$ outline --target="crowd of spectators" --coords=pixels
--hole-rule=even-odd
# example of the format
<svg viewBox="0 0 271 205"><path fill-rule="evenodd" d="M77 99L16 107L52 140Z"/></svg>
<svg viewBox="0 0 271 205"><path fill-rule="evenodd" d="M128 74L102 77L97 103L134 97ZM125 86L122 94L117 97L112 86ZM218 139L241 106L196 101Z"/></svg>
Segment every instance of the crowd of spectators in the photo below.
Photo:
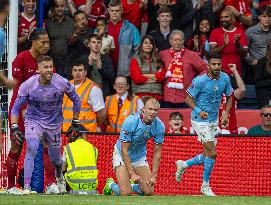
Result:
<svg viewBox="0 0 271 205"><path fill-rule="evenodd" d="M222 57L222 70L231 77L233 87L238 94L233 97L233 121L236 121L235 111L237 102L244 96L245 90L244 84L240 87L240 78L242 83L255 85L259 108L271 103L271 29L271 2L266 0L262 1L256 0L113 0L109 1L105 0L45 0L45 18L43 28L36 29L37 5L37 0L20 0L20 5L18 41L18 55L13 63L13 77L19 82L13 93L13 102L20 84L31 76L35 74L37 67L36 60L38 56L46 53L52 57L54 61L55 71L72 82L78 90L79 95L88 92L80 98L85 99L80 121L95 123L91 126L83 125L90 131L118 131L125 117L131 113L139 112L142 105L140 98L147 96L152 96L161 102L161 108L186 108L185 99L187 87L191 84L193 78L207 71L207 57L213 53L219 53ZM174 118L176 122L183 117L176 113L169 118L174 128ZM90 110L88 114L84 114L86 110ZM234 65L236 70L232 69Z"/></svg>

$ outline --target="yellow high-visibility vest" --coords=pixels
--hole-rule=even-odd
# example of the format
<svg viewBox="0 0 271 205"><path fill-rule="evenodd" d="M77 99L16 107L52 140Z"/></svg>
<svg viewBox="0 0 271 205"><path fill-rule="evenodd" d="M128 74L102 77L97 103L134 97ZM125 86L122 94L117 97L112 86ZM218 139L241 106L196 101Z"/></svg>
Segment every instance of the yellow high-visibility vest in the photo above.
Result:
<svg viewBox="0 0 271 205"><path fill-rule="evenodd" d="M67 171L65 175L65 179L72 190L96 190L98 183L98 173L97 164L98 150L91 144L83 139L78 139L74 142L70 143L64 147L64 150L67 162Z"/></svg>
<svg viewBox="0 0 271 205"><path fill-rule="evenodd" d="M97 126L97 113L93 111L92 106L88 104L88 97L91 90L95 83L90 80L86 78L86 80L76 89L76 93L78 94L81 99L81 108L79 116L79 123L83 125L88 131L92 132L96 132ZM71 122L73 118L73 104L71 100L69 99L67 95L64 95L62 108L63 110L63 114L64 120L63 119L62 131L66 133L71 125ZM70 83L73 84L75 80L71 80Z"/></svg>

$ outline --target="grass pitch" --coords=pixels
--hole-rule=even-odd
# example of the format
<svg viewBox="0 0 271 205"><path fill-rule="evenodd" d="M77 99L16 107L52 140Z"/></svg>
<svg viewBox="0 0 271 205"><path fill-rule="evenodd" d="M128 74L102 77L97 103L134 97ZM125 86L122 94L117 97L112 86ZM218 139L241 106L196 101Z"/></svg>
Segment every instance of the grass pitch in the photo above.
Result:
<svg viewBox="0 0 271 205"><path fill-rule="evenodd" d="M0 195L0 204L17 205L76 205L127 205L191 205L271 205L271 197L232 197L224 196L214 197L210 198L202 196L155 196L147 197L133 196L129 197L107 196L102 196L64 195L56 195L54 196L40 195L20 196L4 195Z"/></svg>

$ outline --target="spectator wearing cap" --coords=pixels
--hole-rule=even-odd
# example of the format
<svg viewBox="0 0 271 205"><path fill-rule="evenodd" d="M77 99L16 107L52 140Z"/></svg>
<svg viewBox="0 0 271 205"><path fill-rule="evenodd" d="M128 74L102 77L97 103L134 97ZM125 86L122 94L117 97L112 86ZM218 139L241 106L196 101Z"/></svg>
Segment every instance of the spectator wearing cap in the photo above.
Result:
<svg viewBox="0 0 271 205"><path fill-rule="evenodd" d="M53 16L46 21L46 28L49 36L50 42L50 46L49 55L53 58L54 62L54 64L56 67L56 72L62 76L66 76L64 74L65 61L67 57L68 51L68 46L70 37L72 36L75 28L73 19L65 15L64 13L66 5L66 1L64 0L54 0L53 3Z"/></svg>
<svg viewBox="0 0 271 205"><path fill-rule="evenodd" d="M77 194L81 193L90 194L97 194L98 176L98 170L97 166L98 156L98 149L89 142L88 143L86 133L87 129L82 125L80 123L78 127L79 131L79 136L73 136L69 138L69 143L64 147L64 151L62 159L63 159L63 165L62 169L65 173L64 176L66 180L67 184L71 190L70 191L71 194Z"/></svg>
<svg viewBox="0 0 271 205"><path fill-rule="evenodd" d="M162 107L173 108L187 107L185 103L186 94L186 90L191 83L193 78L199 74L207 71L207 65L197 52L190 51L184 47L184 33L179 30L173 30L170 35L169 40L171 47L172 48L164 50L159 53L160 59L165 63L166 71L166 80L164 81L163 92L164 93Z"/></svg>
<svg viewBox="0 0 271 205"><path fill-rule="evenodd" d="M251 135L258 135L271 136L271 105L267 105L261 108L261 124L253 127L249 129L248 133L246 134Z"/></svg>
<svg viewBox="0 0 271 205"><path fill-rule="evenodd" d="M183 115L179 112L172 112L171 114L170 112L169 119L169 123L170 127L166 132L166 133L177 134L189 134L189 130L188 132L187 128L183 127L183 120L184 122Z"/></svg>

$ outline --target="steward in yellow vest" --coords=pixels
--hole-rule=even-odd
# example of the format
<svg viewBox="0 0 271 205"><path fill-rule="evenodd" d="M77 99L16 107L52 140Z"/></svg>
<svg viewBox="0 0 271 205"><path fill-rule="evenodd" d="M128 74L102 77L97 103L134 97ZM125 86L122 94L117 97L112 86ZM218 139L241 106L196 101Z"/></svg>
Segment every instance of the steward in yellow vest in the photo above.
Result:
<svg viewBox="0 0 271 205"><path fill-rule="evenodd" d="M135 95L130 95L128 92L129 86L127 77L123 76L118 76L115 81L114 88L116 90L116 94L106 97L106 105L107 125L106 132L120 132L122 124L126 118L127 117L132 114L137 112L139 110L138 107L139 102L141 103L143 108L143 103L139 97Z"/></svg>
<svg viewBox="0 0 271 205"><path fill-rule="evenodd" d="M101 89L92 81L86 78L87 72L83 64L79 64L77 65L73 65L72 71L72 75L74 79L69 82L74 84L76 89L76 93L78 94L81 99L81 108L79 116L79 123L83 125L89 132L97 132L97 123L104 120L105 116L105 107L104 103ZM66 94L63 100L63 106L62 104L63 112L63 117L64 117L62 129L63 132L67 132L71 124L73 116L72 111L73 104ZM90 105L89 101L92 91L93 95L92 99L94 99L98 102L98 106L94 104L95 105ZM95 94L94 92L95 89Z"/></svg>
<svg viewBox="0 0 271 205"><path fill-rule="evenodd" d="M63 169L67 171L64 176L68 184L73 191L86 191L90 194L95 194L97 193L96 189L98 184L98 171L97 166L98 150L93 145L86 141L86 137L85 134L80 133L79 136L72 136L69 140L70 143L64 147L64 152L66 160L64 164ZM79 124L79 129L81 132L86 130L83 126Z"/></svg>

